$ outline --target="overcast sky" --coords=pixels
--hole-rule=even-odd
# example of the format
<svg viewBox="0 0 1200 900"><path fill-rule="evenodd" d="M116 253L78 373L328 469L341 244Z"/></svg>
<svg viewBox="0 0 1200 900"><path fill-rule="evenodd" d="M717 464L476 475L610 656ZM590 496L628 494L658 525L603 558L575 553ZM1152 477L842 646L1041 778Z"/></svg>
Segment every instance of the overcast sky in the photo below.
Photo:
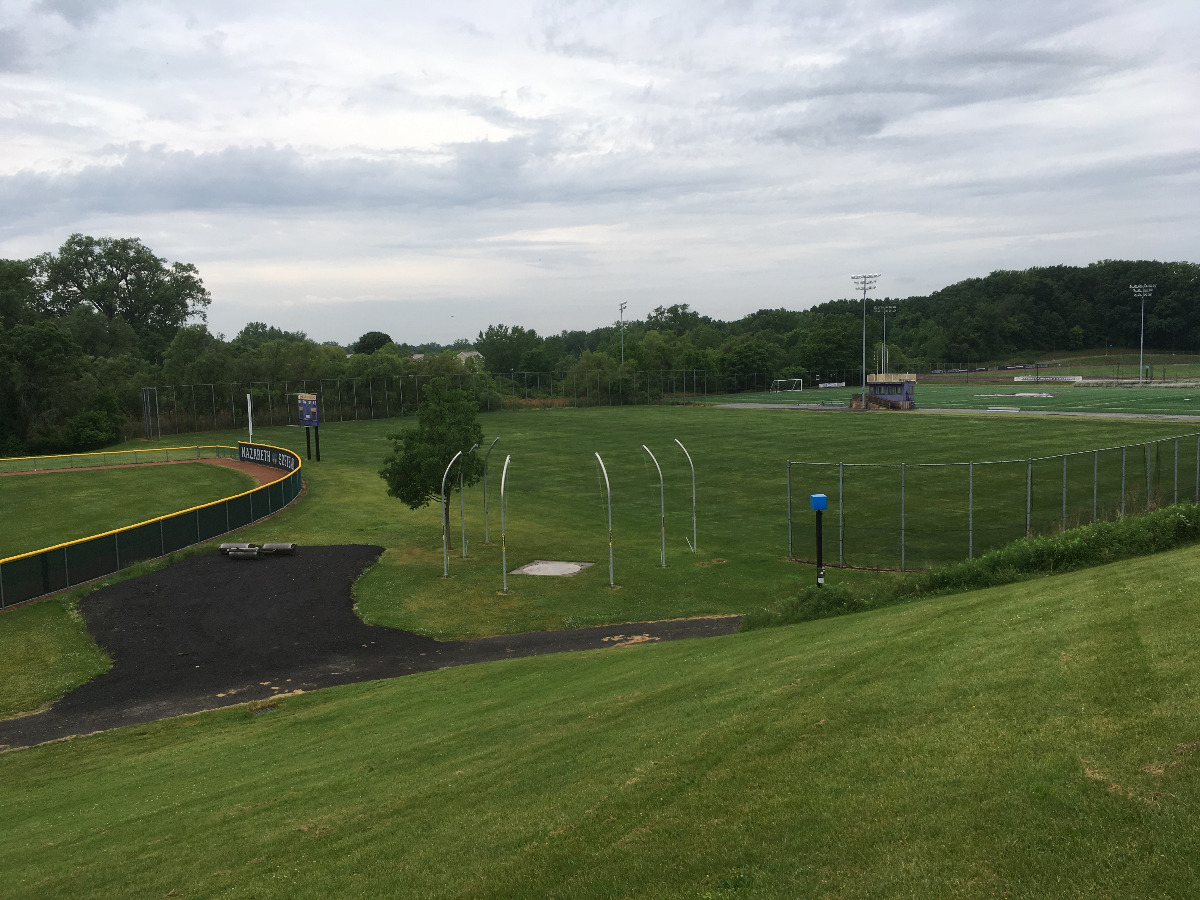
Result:
<svg viewBox="0 0 1200 900"><path fill-rule="evenodd" d="M800 308L852 293L851 273L880 272L878 296L907 297L996 270L1124 257L1197 261L1200 232L1200 3L1195 0L997 0L817 2L436 2L120 2L116 0L0 0L0 257L21 258L56 249L70 233L140 238L162 257L195 263L212 295L209 326L231 338L251 319L345 343L372 329L411 343L472 338L490 323L522 324L544 334L614 322L624 300L628 319L676 302L725 320L765 307Z"/></svg>

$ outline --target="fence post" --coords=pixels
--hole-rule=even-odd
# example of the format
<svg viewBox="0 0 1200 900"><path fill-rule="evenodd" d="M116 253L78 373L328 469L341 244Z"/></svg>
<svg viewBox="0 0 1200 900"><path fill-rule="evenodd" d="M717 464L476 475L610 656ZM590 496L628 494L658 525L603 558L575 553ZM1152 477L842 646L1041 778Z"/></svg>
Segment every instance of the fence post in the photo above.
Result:
<svg viewBox="0 0 1200 900"><path fill-rule="evenodd" d="M1126 466L1127 446L1122 444L1121 451L1121 492L1119 506L1119 516L1124 518L1125 510L1126 480Z"/></svg>
<svg viewBox="0 0 1200 900"><path fill-rule="evenodd" d="M1151 481L1152 475L1151 452L1151 442L1146 442L1145 447L1146 471L1146 486L1147 490L1146 495L1146 508L1148 512L1151 508Z"/></svg>
<svg viewBox="0 0 1200 900"><path fill-rule="evenodd" d="M906 470L905 465L902 461L900 465L900 566L902 573L905 569L905 474Z"/></svg>
<svg viewBox="0 0 1200 900"><path fill-rule="evenodd" d="M1095 449L1094 454L1093 479L1093 513L1092 520L1093 524L1097 521L1098 505L1098 459L1099 451Z"/></svg>
<svg viewBox="0 0 1200 900"><path fill-rule="evenodd" d="M968 560L973 559L973 462L968 462L968 469L969 476L968 480Z"/></svg>
<svg viewBox="0 0 1200 900"><path fill-rule="evenodd" d="M1195 502L1200 503L1200 434L1197 434L1196 461L1195 497Z"/></svg>
<svg viewBox="0 0 1200 900"><path fill-rule="evenodd" d="M1032 497L1032 458L1027 459L1027 493L1026 516L1026 536L1031 536L1031 519Z"/></svg>
<svg viewBox="0 0 1200 900"><path fill-rule="evenodd" d="M838 467L838 532L839 536L838 543L838 561L839 567L844 566L844 529L843 506L843 487L844 463L839 462Z"/></svg>
<svg viewBox="0 0 1200 900"><path fill-rule="evenodd" d="M794 559L793 546L792 519L791 480L791 467L792 463L789 459L787 462L787 512L788 534L788 559Z"/></svg>
<svg viewBox="0 0 1200 900"><path fill-rule="evenodd" d="M1067 454L1064 453L1062 459L1062 506L1061 525L1060 530L1064 532L1067 528L1066 522L1067 516Z"/></svg>
<svg viewBox="0 0 1200 900"><path fill-rule="evenodd" d="M1173 504L1178 504L1179 461L1179 440L1177 436L1174 440L1174 475L1173 498Z"/></svg>

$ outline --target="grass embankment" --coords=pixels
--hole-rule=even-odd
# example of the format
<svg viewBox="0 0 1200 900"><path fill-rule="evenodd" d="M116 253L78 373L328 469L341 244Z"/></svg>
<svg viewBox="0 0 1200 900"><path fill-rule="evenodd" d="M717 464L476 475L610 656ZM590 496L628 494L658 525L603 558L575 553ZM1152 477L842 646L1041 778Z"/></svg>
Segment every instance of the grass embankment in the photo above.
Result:
<svg viewBox="0 0 1200 900"><path fill-rule="evenodd" d="M1190 627L1200 613L1200 562L1193 551L1174 554L837 619L716 639L509 661L336 689L280 700L271 713L232 708L0 755L6 814L0 820L0 896L508 897L1188 897L1200 887L1200 651Z"/></svg>
<svg viewBox="0 0 1200 900"><path fill-rule="evenodd" d="M1065 532L1025 538L974 559L897 579L853 586L843 584L825 588L811 585L772 606L747 612L741 629L745 631L867 611L927 597L959 593L1108 564L1116 561L1161 553L1200 542L1200 504L1181 504L1131 518L1091 524Z"/></svg>
<svg viewBox="0 0 1200 900"><path fill-rule="evenodd" d="M108 469L7 475L0 479L0 494L3 498L5 514L0 519L0 558L13 556L130 525L246 491L256 486L252 478L233 469L199 462L164 465L143 465Z"/></svg>

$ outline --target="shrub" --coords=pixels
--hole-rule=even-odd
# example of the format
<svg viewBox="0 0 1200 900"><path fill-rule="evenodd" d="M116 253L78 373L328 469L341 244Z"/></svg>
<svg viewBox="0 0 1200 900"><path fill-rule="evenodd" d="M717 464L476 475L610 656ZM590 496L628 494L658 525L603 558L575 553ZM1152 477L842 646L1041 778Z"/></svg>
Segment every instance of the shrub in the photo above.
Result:
<svg viewBox="0 0 1200 900"><path fill-rule="evenodd" d="M1200 541L1200 504L1182 504L1153 511L1145 515L1097 523L1055 534L1024 538L973 559L909 575L897 581L857 587L830 585L823 588L811 586L771 607L748 613L743 619L743 631L859 612L921 598L975 590L1110 563L1118 560L1171 550Z"/></svg>

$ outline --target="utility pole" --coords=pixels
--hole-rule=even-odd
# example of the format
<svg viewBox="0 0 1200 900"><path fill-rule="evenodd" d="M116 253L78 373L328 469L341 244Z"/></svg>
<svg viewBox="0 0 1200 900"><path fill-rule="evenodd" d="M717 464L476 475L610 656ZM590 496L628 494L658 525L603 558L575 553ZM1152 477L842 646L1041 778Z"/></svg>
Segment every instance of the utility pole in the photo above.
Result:
<svg viewBox="0 0 1200 900"><path fill-rule="evenodd" d="M627 306L627 302L623 302L619 304L620 322L620 331L621 353L621 364L623 367L625 361L624 352L623 327L623 313Z"/></svg>
<svg viewBox="0 0 1200 900"><path fill-rule="evenodd" d="M1156 285L1152 284L1129 285L1135 296L1139 298L1141 302L1140 330L1139 349L1139 385L1143 382L1145 372L1143 359L1144 349L1144 310L1146 298L1152 295Z"/></svg>
<svg viewBox="0 0 1200 900"><path fill-rule="evenodd" d="M862 317L862 356L861 379L861 409L865 411L867 407L866 395L867 391L866 368L866 309L865 305L868 291L874 288L879 277L880 273L854 275L850 277L856 286L856 290L861 290L863 294Z"/></svg>

